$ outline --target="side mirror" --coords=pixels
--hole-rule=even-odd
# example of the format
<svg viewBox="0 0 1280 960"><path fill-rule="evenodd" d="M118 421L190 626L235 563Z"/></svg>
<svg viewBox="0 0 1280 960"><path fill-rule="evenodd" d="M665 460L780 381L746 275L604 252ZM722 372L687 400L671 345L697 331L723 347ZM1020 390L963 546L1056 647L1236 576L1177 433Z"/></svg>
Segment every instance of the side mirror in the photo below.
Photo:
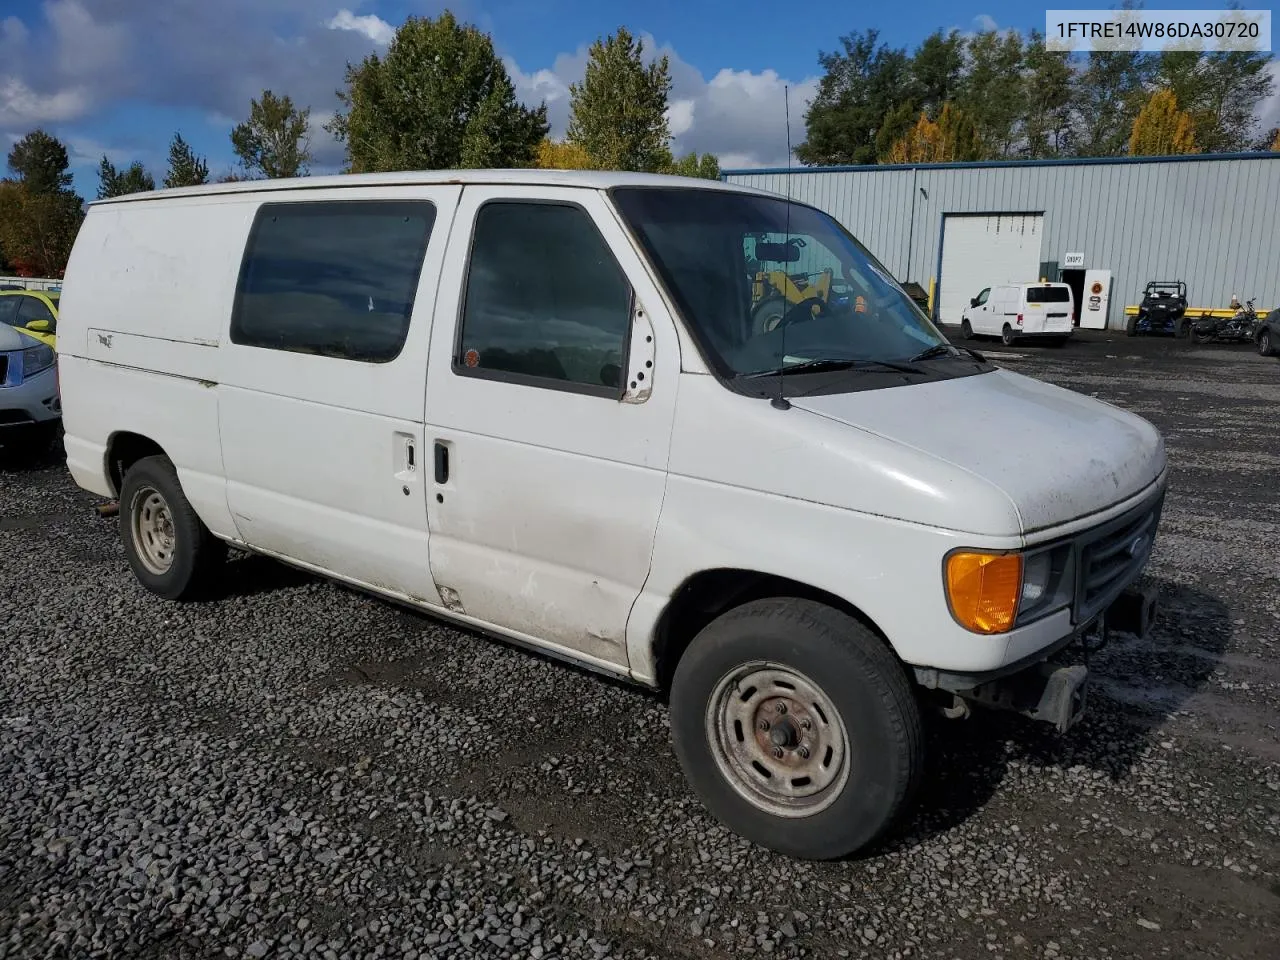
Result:
<svg viewBox="0 0 1280 960"><path fill-rule="evenodd" d="M26 326L27 329L37 332L45 333L50 331L50 321L43 319L30 321Z"/></svg>
<svg viewBox="0 0 1280 960"><path fill-rule="evenodd" d="M970 307L977 307L979 304L978 297L970 298Z"/></svg>

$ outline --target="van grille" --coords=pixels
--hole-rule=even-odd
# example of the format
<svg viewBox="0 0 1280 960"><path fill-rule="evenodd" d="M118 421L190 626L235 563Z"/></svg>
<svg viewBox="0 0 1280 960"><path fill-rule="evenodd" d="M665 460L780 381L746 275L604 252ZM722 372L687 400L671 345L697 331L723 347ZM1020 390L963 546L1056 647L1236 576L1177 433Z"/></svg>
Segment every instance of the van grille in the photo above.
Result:
<svg viewBox="0 0 1280 960"><path fill-rule="evenodd" d="M1138 577L1150 556L1162 511L1164 495L1162 491L1159 499L1089 533L1080 544L1076 594L1076 623L1087 621L1104 609L1131 583Z"/></svg>

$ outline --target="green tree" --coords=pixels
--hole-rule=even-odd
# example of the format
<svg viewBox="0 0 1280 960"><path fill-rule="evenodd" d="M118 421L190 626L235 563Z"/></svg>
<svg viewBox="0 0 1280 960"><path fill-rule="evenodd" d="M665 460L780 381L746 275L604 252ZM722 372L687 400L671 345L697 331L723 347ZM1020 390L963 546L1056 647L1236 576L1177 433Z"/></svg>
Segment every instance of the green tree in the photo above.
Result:
<svg viewBox="0 0 1280 960"><path fill-rule="evenodd" d="M460 23L447 11L436 19L409 17L396 32L384 56L369 55L357 65L348 64L345 77L346 88L337 94L344 108L325 126L346 148L351 172L492 167L528 167L535 162L539 144L548 132L545 104L530 110L518 102L511 79L495 51L490 37L474 26Z"/></svg>
<svg viewBox="0 0 1280 960"><path fill-rule="evenodd" d="M1148 55L1136 51L1118 50L1090 51L1086 67L1078 75L1073 99L1076 117L1074 134L1076 156L1117 156L1125 151L1133 123L1147 97L1147 86L1153 63Z"/></svg>
<svg viewBox="0 0 1280 960"><path fill-rule="evenodd" d="M230 136L234 151L245 171L254 176L269 178L287 178L306 175L311 159L308 131L310 108L298 109L289 96L277 96L269 89L263 91L261 98L251 100L249 118L233 129Z"/></svg>
<svg viewBox="0 0 1280 960"><path fill-rule="evenodd" d="M1194 122L1188 112L1179 109L1176 95L1170 90L1156 90L1143 106L1133 123L1129 144L1129 154L1135 156L1180 155L1196 153Z"/></svg>
<svg viewBox="0 0 1280 960"><path fill-rule="evenodd" d="M937 31L925 38L913 55L910 62L911 96L930 117L935 119L945 103L955 100L961 87L965 63L965 39L959 32L953 29L947 34Z"/></svg>
<svg viewBox="0 0 1280 960"><path fill-rule="evenodd" d="M1022 120L1025 155L1031 159L1061 156L1068 153L1071 147L1074 74L1067 51L1048 51L1043 34L1033 29L1027 43L1024 60L1025 115Z"/></svg>
<svg viewBox="0 0 1280 960"><path fill-rule="evenodd" d="M208 183L209 173L208 164L204 158L197 156L179 133L175 133L170 145L169 156L169 168L163 182L165 187L170 188L202 185Z"/></svg>
<svg viewBox="0 0 1280 960"><path fill-rule="evenodd" d="M1161 55L1156 73L1156 83L1173 92L1194 123L1197 145L1205 152L1230 152L1244 149L1257 135L1256 109L1274 92L1274 80L1268 69L1270 61L1265 53L1240 51L1202 53L1194 51L1169 51Z"/></svg>
<svg viewBox="0 0 1280 960"><path fill-rule="evenodd" d="M8 167L23 183L27 191L33 194L52 194L71 188L72 178L68 171L69 161L65 145L59 140L41 129L36 129L17 141L8 154Z"/></svg>
<svg viewBox="0 0 1280 960"><path fill-rule="evenodd" d="M1024 76L1024 48L1021 35L1013 30L1004 32L988 31L978 34L968 42L968 67L961 86L958 102L972 119L990 158L1009 158L1017 154L1022 135L1021 121L1026 111L1027 92Z"/></svg>
<svg viewBox="0 0 1280 960"><path fill-rule="evenodd" d="M902 91L908 87L910 78L910 61L904 50L891 48L879 42L879 32L873 29L853 32L841 38L841 52L821 53L818 59L825 72L805 117L807 129L806 139L796 147L796 157L806 165L838 164L871 164L877 160L877 136L883 122L902 99Z"/></svg>
<svg viewBox="0 0 1280 960"><path fill-rule="evenodd" d="M876 149L877 161L881 163L895 162L889 159L898 144L905 138L910 136L918 121L917 105L912 100L905 100L890 109L880 123L876 136ZM920 111L919 115L928 116L928 111Z"/></svg>
<svg viewBox="0 0 1280 960"><path fill-rule="evenodd" d="M672 175L710 179L720 179L720 169L718 158L713 154L709 153L699 154L693 151L678 159L674 159L660 167L660 172Z"/></svg>
<svg viewBox="0 0 1280 960"><path fill-rule="evenodd" d="M83 216L83 201L74 192L64 189L52 192L32 190L25 180L0 180L0 248L4 260L25 276L62 277Z"/></svg>
<svg viewBox="0 0 1280 960"><path fill-rule="evenodd" d="M670 133L666 114L671 83L668 58L664 56L646 65L643 61L641 43L621 26L616 33L592 43L583 82L572 84L568 140L584 149L601 168L653 172L659 170L669 157Z"/></svg>
<svg viewBox="0 0 1280 960"><path fill-rule="evenodd" d="M98 199L105 199L135 193L155 190L155 179L148 173L140 162L135 161L122 171L117 169L104 154L99 165L99 180Z"/></svg>

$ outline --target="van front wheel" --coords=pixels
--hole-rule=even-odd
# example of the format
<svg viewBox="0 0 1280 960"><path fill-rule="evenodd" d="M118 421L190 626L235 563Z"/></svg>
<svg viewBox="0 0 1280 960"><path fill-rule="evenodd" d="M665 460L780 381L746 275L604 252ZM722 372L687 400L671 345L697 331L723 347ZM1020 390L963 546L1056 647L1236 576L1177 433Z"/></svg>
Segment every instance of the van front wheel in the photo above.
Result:
<svg viewBox="0 0 1280 960"><path fill-rule="evenodd" d="M907 676L885 645L856 619L822 604L790 597L749 602L712 622L695 639L677 665L671 691L671 724L675 751L689 782L712 814L733 831L759 845L797 858L823 860L849 855L877 841L892 824L914 792L922 770L924 748L920 714Z"/></svg>
<svg viewBox="0 0 1280 960"><path fill-rule="evenodd" d="M151 592L170 600L191 599L205 592L226 554L226 546L207 529L185 497L172 462L164 455L141 458L128 469L120 490L120 531L128 562L138 580Z"/></svg>

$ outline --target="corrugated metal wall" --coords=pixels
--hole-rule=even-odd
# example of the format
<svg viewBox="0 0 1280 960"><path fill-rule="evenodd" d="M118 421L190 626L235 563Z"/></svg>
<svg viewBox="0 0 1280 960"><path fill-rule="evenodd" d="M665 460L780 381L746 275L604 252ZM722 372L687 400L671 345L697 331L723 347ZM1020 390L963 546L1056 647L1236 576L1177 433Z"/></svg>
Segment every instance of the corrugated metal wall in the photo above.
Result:
<svg viewBox="0 0 1280 960"><path fill-rule="evenodd" d="M1246 157L1073 163L921 166L913 168L727 172L727 181L780 193L816 205L839 219L902 281L914 280L926 289L939 270L939 242L945 213L1044 212L1041 261L1061 261L1067 252L1084 252L1086 266L1114 271L1109 323L1114 329L1124 326L1123 305L1137 303L1147 280L1185 280L1192 306L1226 307L1233 292L1243 300L1254 296L1259 310L1280 306L1280 233L1276 219L1280 206L1280 153Z"/></svg>

